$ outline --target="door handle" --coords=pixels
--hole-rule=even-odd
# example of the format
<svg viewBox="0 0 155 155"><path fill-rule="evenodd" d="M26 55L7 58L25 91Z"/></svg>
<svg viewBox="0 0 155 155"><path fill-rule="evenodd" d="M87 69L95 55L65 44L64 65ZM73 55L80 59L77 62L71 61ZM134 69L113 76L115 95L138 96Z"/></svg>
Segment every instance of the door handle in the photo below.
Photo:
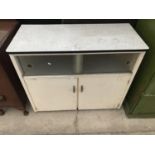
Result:
<svg viewBox="0 0 155 155"><path fill-rule="evenodd" d="M76 86L73 86L73 93L77 92L76 91Z"/></svg>
<svg viewBox="0 0 155 155"><path fill-rule="evenodd" d="M82 84L80 90L82 93L84 90L84 86Z"/></svg>

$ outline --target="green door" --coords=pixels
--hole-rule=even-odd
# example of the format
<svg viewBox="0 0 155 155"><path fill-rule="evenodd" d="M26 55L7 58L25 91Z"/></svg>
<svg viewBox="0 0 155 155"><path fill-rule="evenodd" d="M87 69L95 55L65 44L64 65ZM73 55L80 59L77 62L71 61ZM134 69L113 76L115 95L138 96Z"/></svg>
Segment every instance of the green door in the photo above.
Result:
<svg viewBox="0 0 155 155"><path fill-rule="evenodd" d="M140 99L140 100L133 112L134 115L142 115L144 116L149 114L149 116L155 116L155 96L142 96Z"/></svg>
<svg viewBox="0 0 155 155"><path fill-rule="evenodd" d="M146 90L145 91L145 95L150 96L155 96L155 75L153 75L153 76L150 80L150 82Z"/></svg>
<svg viewBox="0 0 155 155"><path fill-rule="evenodd" d="M149 113L149 114L153 115L154 114L155 116L155 74L151 79L149 84L147 88L143 94L142 95L139 101L139 102L136 107L133 113L138 114L144 114L144 115Z"/></svg>
<svg viewBox="0 0 155 155"><path fill-rule="evenodd" d="M150 117L155 116L155 20L138 20L138 22L136 28L136 29L139 34L144 40L148 45L150 49L147 52L141 65L139 70L126 98L126 100L124 106L125 110L128 115L128 116L135 117L141 117L145 116Z"/></svg>

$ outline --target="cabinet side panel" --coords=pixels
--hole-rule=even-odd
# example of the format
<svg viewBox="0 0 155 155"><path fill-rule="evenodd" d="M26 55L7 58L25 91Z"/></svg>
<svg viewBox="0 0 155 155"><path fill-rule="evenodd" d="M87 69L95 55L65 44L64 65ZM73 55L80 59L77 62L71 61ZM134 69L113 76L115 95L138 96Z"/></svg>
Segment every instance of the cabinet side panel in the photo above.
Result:
<svg viewBox="0 0 155 155"><path fill-rule="evenodd" d="M36 111L36 108L35 107L32 99L28 89L23 78L23 73L21 72L23 72L17 59L16 56L12 55L10 55L10 58L16 71L23 86L29 100L32 106L34 111Z"/></svg>

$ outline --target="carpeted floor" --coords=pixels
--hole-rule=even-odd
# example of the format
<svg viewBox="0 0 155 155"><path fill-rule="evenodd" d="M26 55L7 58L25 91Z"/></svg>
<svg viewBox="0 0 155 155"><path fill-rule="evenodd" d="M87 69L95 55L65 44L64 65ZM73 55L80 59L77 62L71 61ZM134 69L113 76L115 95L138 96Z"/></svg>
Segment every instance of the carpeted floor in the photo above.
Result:
<svg viewBox="0 0 155 155"><path fill-rule="evenodd" d="M128 119L124 113L123 109L117 110L104 110L82 111L75 111L53 112L42 112L34 113L30 106L29 108L30 113L28 116L24 116L22 112L14 109L9 109L4 116L0 116L0 134L56 134L155 134L155 119Z"/></svg>

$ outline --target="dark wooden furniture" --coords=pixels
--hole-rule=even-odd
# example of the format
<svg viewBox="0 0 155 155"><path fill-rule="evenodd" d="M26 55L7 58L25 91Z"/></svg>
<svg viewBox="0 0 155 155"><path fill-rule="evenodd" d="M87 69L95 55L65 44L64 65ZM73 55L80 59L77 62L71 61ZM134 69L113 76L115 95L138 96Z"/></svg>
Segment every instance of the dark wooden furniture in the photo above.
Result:
<svg viewBox="0 0 155 155"><path fill-rule="evenodd" d="M19 25L17 21L13 20L0 20L0 115L4 115L7 108L12 107L23 111L25 116L26 115L29 113L26 110L26 106L27 98L23 88L17 75L11 62L9 57L5 51L8 45L19 27Z"/></svg>

